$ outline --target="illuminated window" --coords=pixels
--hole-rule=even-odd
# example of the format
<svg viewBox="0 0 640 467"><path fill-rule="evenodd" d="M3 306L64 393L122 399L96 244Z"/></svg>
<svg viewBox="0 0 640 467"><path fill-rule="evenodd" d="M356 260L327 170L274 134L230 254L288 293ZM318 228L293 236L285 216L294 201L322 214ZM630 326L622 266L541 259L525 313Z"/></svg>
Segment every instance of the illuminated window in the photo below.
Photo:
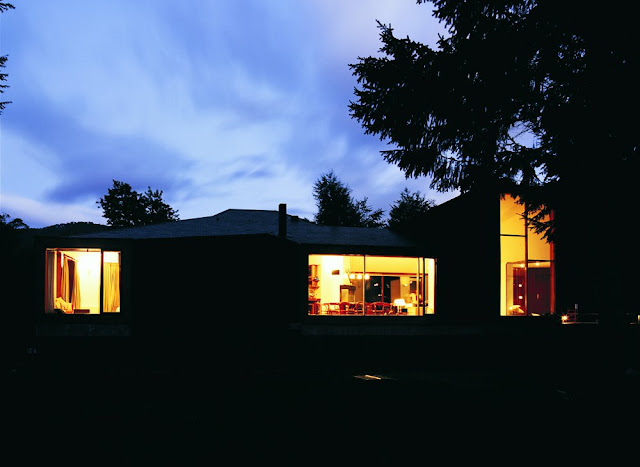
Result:
<svg viewBox="0 0 640 467"><path fill-rule="evenodd" d="M501 316L538 316L554 313L555 296L554 281L554 256L553 245L545 241L540 234L528 227L524 218L524 206L517 203L513 197L506 195L500 202L501 291Z"/></svg>
<svg viewBox="0 0 640 467"><path fill-rule="evenodd" d="M313 315L397 316L422 316L426 314L434 314L435 264L435 260L429 258L351 255L309 255L308 297L309 301L308 314Z"/></svg>
<svg viewBox="0 0 640 467"><path fill-rule="evenodd" d="M45 313L93 315L103 313L120 313L120 268L121 254L117 251L104 251L97 249L46 249Z"/></svg>

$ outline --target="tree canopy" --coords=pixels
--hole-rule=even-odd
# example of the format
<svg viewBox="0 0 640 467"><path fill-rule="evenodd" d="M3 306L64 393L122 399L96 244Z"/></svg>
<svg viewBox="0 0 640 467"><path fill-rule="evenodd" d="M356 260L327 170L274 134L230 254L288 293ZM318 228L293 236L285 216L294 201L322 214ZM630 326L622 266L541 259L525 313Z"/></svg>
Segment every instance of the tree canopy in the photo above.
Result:
<svg viewBox="0 0 640 467"><path fill-rule="evenodd" d="M433 13L448 29L448 35L440 37L436 49L410 39L396 37L391 26L379 23L382 57L362 57L350 67L357 78L354 101L349 103L350 115L359 121L367 134L377 135L392 147L382 152L384 159L402 169L408 177L427 176L432 178L431 188L441 191L459 189L463 192L495 186L519 196L534 213L542 206L549 208L539 214L546 215L550 209L568 207L579 198L586 211L604 209L607 205L594 189L619 191L633 180L626 175L638 172L638 147L634 129L639 98L636 81L638 65L634 18L621 1L597 7L575 1L557 2L550 0L472 0L468 1L435 0ZM554 234L553 221L537 225L548 234Z"/></svg>
<svg viewBox="0 0 640 467"><path fill-rule="evenodd" d="M391 25L380 23L381 56L360 57L350 68L357 79L354 100L349 103L350 115L361 124L366 134L376 135L390 146L381 153L386 161L397 165L408 177L431 176L431 187L439 191L511 192L526 206L525 214L534 227L554 242L556 255L577 260L558 263L563 268L571 267L572 286L563 285L564 306L584 300L614 323L624 310L635 307L632 295L621 292L633 288L639 273L628 265L637 263L638 253L619 237L634 230L636 203L635 180L640 168L636 128L640 96L637 87L640 56L637 52L636 21L626 2L616 1L597 6L574 0L559 2L551 0L433 0L433 15L447 27L448 34L440 37L435 48L410 39L396 37ZM600 247L607 261L595 277L589 253Z"/></svg>
<svg viewBox="0 0 640 467"><path fill-rule="evenodd" d="M158 190L152 191L150 187L143 193L138 193L127 183L113 180L113 187L109 189L107 194L97 202L103 210L103 217L107 220L107 224L114 227L123 227L147 225L162 222L179 220L178 212L162 200L162 191Z"/></svg>
<svg viewBox="0 0 640 467"><path fill-rule="evenodd" d="M14 9L15 8L12 4L4 2L0 2L0 14L10 9ZM8 57L5 55L0 57L0 70L6 66L6 62ZM0 101L0 115L7 104L12 103L9 101ZM6 73L0 73L0 82L6 81L8 76ZM5 92L4 91L9 85L4 84L0 84L0 94Z"/></svg>
<svg viewBox="0 0 640 467"><path fill-rule="evenodd" d="M368 203L367 196L361 200L357 200L352 197L350 188L339 180L336 173L332 170L322 175L314 182L313 195L316 200L318 210L315 216L315 222L322 225L366 227L382 227L386 224L383 219L384 211L380 209L374 210Z"/></svg>
<svg viewBox="0 0 640 467"><path fill-rule="evenodd" d="M390 229L402 232L408 232L415 228L418 219L431 208L435 206L435 201L428 199L418 191L411 193L407 187L401 193L399 198L391 207L387 224Z"/></svg>
<svg viewBox="0 0 640 467"><path fill-rule="evenodd" d="M9 221L11 217L8 213L0 213L0 230L4 231L9 230L14 230L29 229L28 225L20 218L15 218Z"/></svg>

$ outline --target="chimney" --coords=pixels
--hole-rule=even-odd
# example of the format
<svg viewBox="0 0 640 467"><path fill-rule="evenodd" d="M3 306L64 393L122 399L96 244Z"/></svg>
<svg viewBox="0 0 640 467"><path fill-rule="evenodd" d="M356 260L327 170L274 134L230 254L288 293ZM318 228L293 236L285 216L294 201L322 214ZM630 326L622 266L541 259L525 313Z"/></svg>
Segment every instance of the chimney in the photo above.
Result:
<svg viewBox="0 0 640 467"><path fill-rule="evenodd" d="M279 217L278 236L286 238L287 232L287 217L286 204L282 203L279 206Z"/></svg>

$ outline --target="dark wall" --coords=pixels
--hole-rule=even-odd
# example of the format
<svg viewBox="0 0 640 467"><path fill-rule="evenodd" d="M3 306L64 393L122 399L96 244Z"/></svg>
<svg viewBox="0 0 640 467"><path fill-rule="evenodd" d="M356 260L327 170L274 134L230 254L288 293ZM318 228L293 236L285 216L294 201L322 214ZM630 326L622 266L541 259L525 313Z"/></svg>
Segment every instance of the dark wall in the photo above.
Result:
<svg viewBox="0 0 640 467"><path fill-rule="evenodd" d="M473 196L461 196L430 210L421 224L420 233L430 249L436 252L437 267L436 282L436 314L440 320L451 322L485 322L499 318L499 294L500 290L499 263L500 259L499 236L499 197L489 194L477 194Z"/></svg>
<svg viewBox="0 0 640 467"><path fill-rule="evenodd" d="M226 352L231 356L249 348L268 344L282 337L299 306L296 302L296 265L297 260L295 247L282 239L266 236L237 238L227 237L145 241L134 247L131 282L133 337L154 346L162 345L171 347L167 352L189 353L193 355Z"/></svg>
<svg viewBox="0 0 640 467"><path fill-rule="evenodd" d="M0 307L4 331L2 341L2 361L3 369L15 366L16 362L24 358L26 349L32 341L35 318L33 311L35 304L34 285L37 279L34 268L35 258L33 245L34 241L34 234L32 230L8 230L0 230L0 244L2 249L3 269L1 292L2 300Z"/></svg>

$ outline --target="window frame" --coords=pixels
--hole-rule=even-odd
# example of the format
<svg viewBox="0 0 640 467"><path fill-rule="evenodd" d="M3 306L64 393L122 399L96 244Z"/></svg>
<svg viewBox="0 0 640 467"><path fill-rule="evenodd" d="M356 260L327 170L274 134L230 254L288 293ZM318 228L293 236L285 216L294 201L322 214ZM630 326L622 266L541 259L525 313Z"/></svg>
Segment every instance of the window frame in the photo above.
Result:
<svg viewBox="0 0 640 467"><path fill-rule="evenodd" d="M59 245L55 246L45 246L42 269L44 270L44 279L41 294L42 299L41 314L47 317L55 317L59 319L76 319L80 320L87 319L98 318L102 320L107 319L118 319L126 315L127 306L123 306L123 258L125 257L124 248L116 245L103 245L99 246L91 245ZM58 311L55 307L50 309L47 297L51 273L48 269L49 253L53 253L57 261L57 253L72 252L76 252L99 253L99 272L100 276L98 280L98 313L66 313ZM111 312L104 311L104 305L105 269L104 265L105 253L113 252L118 254L118 292L119 296L118 300L120 310ZM55 288L54 295L56 295Z"/></svg>
<svg viewBox="0 0 640 467"><path fill-rule="evenodd" d="M346 318L350 316L360 318L375 318L382 316L389 318L397 317L401 319L431 317L435 315L436 307L436 270L437 262L434 257L429 257L420 252L396 252L392 253L382 252L344 252L311 250L306 253L306 262L309 273L308 288L308 305L306 316L312 318L322 316L323 318L332 317ZM362 269L354 272L363 274L363 282L367 276L408 277L408 288L414 279L416 283L416 293L418 297L415 314L410 314L406 308L401 314L398 306L394 312L371 313L367 306L378 302L371 302L366 299L366 289L363 283L360 288L362 295L360 302L356 299L353 303L360 303L363 308L357 308L358 312L345 313L337 306L342 302L341 293L338 301L323 302L335 306L335 310L322 310L323 300L312 295L311 290L312 281L311 272L316 263L312 263L312 257L328 257L362 257ZM367 260L374 257L380 259L385 258L408 259L416 262L416 272L407 273L393 270L386 271L378 269L370 271L367 268Z"/></svg>

